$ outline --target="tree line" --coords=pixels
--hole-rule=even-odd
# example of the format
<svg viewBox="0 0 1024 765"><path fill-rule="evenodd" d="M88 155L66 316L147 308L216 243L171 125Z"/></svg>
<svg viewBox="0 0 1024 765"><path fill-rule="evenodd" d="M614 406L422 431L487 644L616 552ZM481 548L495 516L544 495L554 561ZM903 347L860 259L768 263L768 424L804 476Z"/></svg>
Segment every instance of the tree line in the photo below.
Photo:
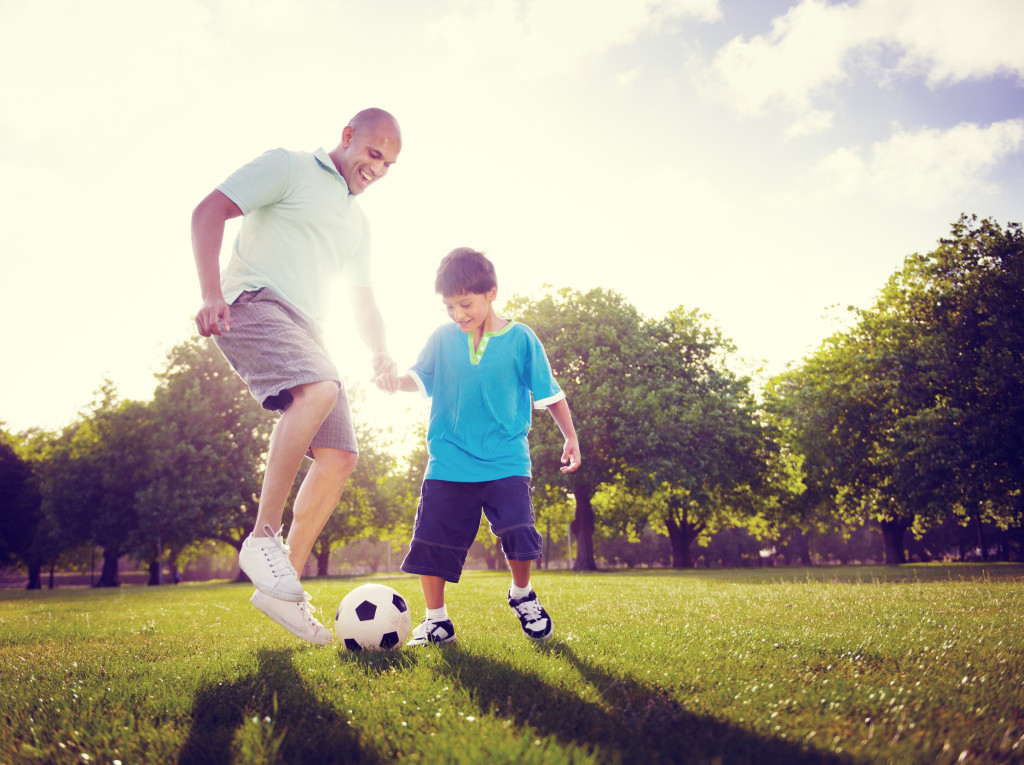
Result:
<svg viewBox="0 0 1024 765"><path fill-rule="evenodd" d="M544 343L555 374L571 402L585 460L583 470L565 476L558 471L561 440L549 418L536 418L531 439L538 528L570 526L577 570L594 570L600 562L630 561L622 543L660 551L673 567L692 567L698 554L739 545L773 551L782 562L809 564L839 538L854 546L870 528L882 531L886 564L904 563L909 546L923 560L974 549L1006 558L1024 556L1024 237L1021 226L962 216L933 252L908 256L869 309L852 309L852 325L824 340L818 349L756 391L750 376L737 371L736 349L704 313L681 306L658 320L645 317L613 290L549 290L537 298L512 297L504 313L531 326ZM19 565L29 572L29 587L40 587L43 568L64 565L87 544L103 547L102 585L118 584L117 560L125 553L162 571L198 540L217 540L238 549L254 515L272 419L249 395L212 343L191 339L171 350L151 402L120 401L113 383L105 383L92 406L61 432L0 433L0 566ZM401 460L393 454L385 431L356 417L362 455L357 469L314 552L318 573L325 575L331 550L353 539L406 539L426 458L422 446Z"/></svg>

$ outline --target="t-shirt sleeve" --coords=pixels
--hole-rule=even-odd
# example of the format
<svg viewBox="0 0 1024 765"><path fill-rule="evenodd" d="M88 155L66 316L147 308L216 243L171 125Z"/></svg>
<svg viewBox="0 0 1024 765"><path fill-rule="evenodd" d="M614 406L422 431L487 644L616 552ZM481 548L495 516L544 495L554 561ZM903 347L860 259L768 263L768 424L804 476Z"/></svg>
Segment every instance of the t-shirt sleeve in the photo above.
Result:
<svg viewBox="0 0 1024 765"><path fill-rule="evenodd" d="M543 409L565 398L565 396L553 375L550 364L542 344L533 331L526 328L527 342L526 364L524 366L524 375L523 384L528 387L532 395L535 409Z"/></svg>
<svg viewBox="0 0 1024 765"><path fill-rule="evenodd" d="M255 210L281 200L288 185L290 170L290 159L287 152L281 147L266 152L234 172L216 188L223 193L237 205L245 216Z"/></svg>
<svg viewBox="0 0 1024 765"><path fill-rule="evenodd" d="M431 335L420 352L416 362L409 370L423 394L428 398L433 396L434 383L436 374L436 367L438 360L439 330L435 330Z"/></svg>

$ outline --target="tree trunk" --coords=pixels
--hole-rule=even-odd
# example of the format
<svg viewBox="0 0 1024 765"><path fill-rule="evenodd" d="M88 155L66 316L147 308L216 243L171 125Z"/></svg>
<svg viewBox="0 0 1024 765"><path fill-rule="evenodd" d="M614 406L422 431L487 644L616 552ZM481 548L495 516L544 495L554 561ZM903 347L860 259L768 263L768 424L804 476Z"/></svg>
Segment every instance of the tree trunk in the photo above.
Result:
<svg viewBox="0 0 1024 765"><path fill-rule="evenodd" d="M317 576L324 577L329 576L329 566L331 553L329 544L321 544L316 548L315 555Z"/></svg>
<svg viewBox="0 0 1024 765"><path fill-rule="evenodd" d="M891 566L901 565L906 562L905 550L903 545L905 531L911 525L904 519L881 521L880 525L883 536L885 551L885 564Z"/></svg>
<svg viewBox="0 0 1024 765"><path fill-rule="evenodd" d="M147 585L150 586L160 585L161 561L157 560L152 560L149 565L149 579Z"/></svg>
<svg viewBox="0 0 1024 765"><path fill-rule="evenodd" d="M593 535L595 522L589 487L577 487L578 492L575 496L576 506L575 518L570 526L570 530L576 540L576 559L572 568L577 571L596 571L597 569L594 553Z"/></svg>
<svg viewBox="0 0 1024 765"><path fill-rule="evenodd" d="M694 563L691 551L692 544L700 532L684 521L680 523L671 515L665 520L672 552L672 567L676 569L693 568Z"/></svg>
<svg viewBox="0 0 1024 765"><path fill-rule="evenodd" d="M982 558L983 561L988 562L988 551L986 542L983 531L983 527L980 512L975 508L974 517L976 523L978 542Z"/></svg>
<svg viewBox="0 0 1024 765"><path fill-rule="evenodd" d="M120 557L120 551L116 549L110 549L104 548L103 557L103 570L99 582L95 585L98 587L119 587L120 583L118 566L118 562Z"/></svg>
<svg viewBox="0 0 1024 765"><path fill-rule="evenodd" d="M38 589L42 589L41 584L41 563L35 562L33 563L29 563L27 567L28 571L28 581L26 589L31 590Z"/></svg>

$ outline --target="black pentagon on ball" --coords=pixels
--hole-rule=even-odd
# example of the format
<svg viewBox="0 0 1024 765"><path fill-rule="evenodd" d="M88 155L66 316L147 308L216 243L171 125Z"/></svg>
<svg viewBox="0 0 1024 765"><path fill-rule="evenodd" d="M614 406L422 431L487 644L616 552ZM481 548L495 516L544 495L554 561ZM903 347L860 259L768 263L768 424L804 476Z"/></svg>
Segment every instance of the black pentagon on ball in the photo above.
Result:
<svg viewBox="0 0 1024 765"><path fill-rule="evenodd" d="M399 594L395 593L393 597L393 605L401 614L407 610L407 605L405 601Z"/></svg>
<svg viewBox="0 0 1024 765"><path fill-rule="evenodd" d="M344 641L345 647L350 651L361 651L362 647L359 642L351 638L346 638Z"/></svg>
<svg viewBox="0 0 1024 765"><path fill-rule="evenodd" d="M365 600L355 608L355 612L359 621L369 621L375 618L377 606L371 602Z"/></svg>
<svg viewBox="0 0 1024 765"><path fill-rule="evenodd" d="M389 650L396 646L399 642L399 637L397 631L390 631L381 636L380 645L381 649Z"/></svg>

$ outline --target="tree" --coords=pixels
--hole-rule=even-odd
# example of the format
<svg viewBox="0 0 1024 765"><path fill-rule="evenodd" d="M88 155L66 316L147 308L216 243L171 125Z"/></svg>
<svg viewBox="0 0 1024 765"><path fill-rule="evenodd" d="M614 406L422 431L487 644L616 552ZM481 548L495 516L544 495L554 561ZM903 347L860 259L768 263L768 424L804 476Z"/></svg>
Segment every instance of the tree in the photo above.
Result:
<svg viewBox="0 0 1024 765"><path fill-rule="evenodd" d="M24 459L16 450L12 438L4 431L0 429L0 528L4 528L0 540L0 568L18 562L26 567L28 574L27 589L41 589L41 572L45 551L45 538L48 527L42 512L42 505L37 480L29 460Z"/></svg>
<svg viewBox="0 0 1024 765"><path fill-rule="evenodd" d="M261 483L261 466L275 417L254 400L212 341L193 339L176 346L169 352L166 367L159 375L152 405L153 425L146 451L145 482L138 496L139 523L133 541L135 550L144 558L163 557L163 548L169 549L172 566L177 553L190 543L204 537L224 542L239 549L254 514Z"/></svg>
<svg viewBox="0 0 1024 765"><path fill-rule="evenodd" d="M153 423L147 406L136 401L119 402L114 384L106 381L100 391L98 399L81 421L65 429L49 448L41 483L44 510L54 525L54 533L63 538L80 542L90 540L103 547L103 569L98 586L105 587L119 586L118 560L130 547L132 536L138 528L137 494L146 486L148 451Z"/></svg>
<svg viewBox="0 0 1024 765"><path fill-rule="evenodd" d="M633 395L642 383L641 370L635 359L641 342L639 313L612 290L595 289L585 293L565 288L536 299L513 297L508 304L508 314L532 328L545 347L555 377L566 394L576 425L583 462L580 470L568 475L559 472L563 439L550 417L535 417L530 441L534 480L537 485L557 489L574 497L576 508L571 530L577 541L576 570L595 570L593 496L602 483L609 482L622 472L625 457L619 443L628 430L637 427L622 414L622 397Z"/></svg>
<svg viewBox="0 0 1024 765"><path fill-rule="evenodd" d="M887 564L905 562L904 533L913 527L918 534L953 511L975 519L980 534L984 514L1006 527L1020 523L1024 452L1019 435L1024 419L1024 241L1019 223L1004 230L992 222L963 217L933 253L907 257L903 268L891 277L872 309L857 311L857 325L828 339L816 354L775 381L768 394L795 448L804 455L804 467L815 497L831 496L847 521L858 515L878 521L885 539Z"/></svg>
<svg viewBox="0 0 1024 765"><path fill-rule="evenodd" d="M665 527L672 546L674 568L693 567L692 545L701 533L743 523L760 511L769 489L770 466L777 450L770 428L762 420L749 386L749 379L735 374L727 367L735 348L700 312L679 307L662 320L644 323L642 355L637 361L640 373L636 394L622 398L622 413L636 425L622 434L619 447L629 456L624 473L632 486L652 496L648 519Z"/></svg>

